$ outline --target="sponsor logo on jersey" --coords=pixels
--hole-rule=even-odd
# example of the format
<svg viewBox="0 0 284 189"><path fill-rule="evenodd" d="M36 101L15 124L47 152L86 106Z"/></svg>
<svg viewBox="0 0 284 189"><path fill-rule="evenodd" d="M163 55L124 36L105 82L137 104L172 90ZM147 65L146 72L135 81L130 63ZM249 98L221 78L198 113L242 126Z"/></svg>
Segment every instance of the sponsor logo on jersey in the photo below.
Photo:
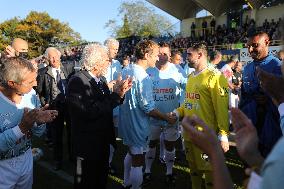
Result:
<svg viewBox="0 0 284 189"><path fill-rule="evenodd" d="M206 153L202 153L201 156L202 159L206 161L209 161L209 157Z"/></svg>
<svg viewBox="0 0 284 189"><path fill-rule="evenodd" d="M200 94L196 93L191 93L187 92L186 95L186 97L184 98L195 100L193 99L197 100L200 100Z"/></svg>
<svg viewBox="0 0 284 189"><path fill-rule="evenodd" d="M186 110L187 109L190 110L195 109L195 110L199 109L199 105L200 104L196 103L185 102L184 106Z"/></svg>
<svg viewBox="0 0 284 189"><path fill-rule="evenodd" d="M172 88L154 88L153 91L153 93L157 94L164 93L174 93L174 89Z"/></svg>
<svg viewBox="0 0 284 189"><path fill-rule="evenodd" d="M228 95L229 93L229 89L225 87L219 87L219 92L221 96Z"/></svg>
<svg viewBox="0 0 284 189"><path fill-rule="evenodd" d="M173 88L154 88L153 90L154 96L153 94L154 100L155 101L165 101L174 100L176 98L175 91Z"/></svg>
<svg viewBox="0 0 284 189"><path fill-rule="evenodd" d="M153 98L154 96L154 101L165 101L174 100L175 99L175 95L171 94L167 94L161 95L154 94Z"/></svg>

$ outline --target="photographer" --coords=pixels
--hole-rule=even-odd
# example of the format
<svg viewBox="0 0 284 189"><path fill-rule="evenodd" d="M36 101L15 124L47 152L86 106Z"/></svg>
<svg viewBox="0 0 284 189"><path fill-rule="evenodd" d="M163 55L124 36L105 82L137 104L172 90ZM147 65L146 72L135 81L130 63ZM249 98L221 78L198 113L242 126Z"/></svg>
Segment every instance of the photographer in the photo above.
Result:
<svg viewBox="0 0 284 189"><path fill-rule="evenodd" d="M20 57L26 59L28 58L28 42L20 38L15 38L12 42L11 46L9 45L5 48L4 52L1 53L0 56L1 59L5 58L16 57Z"/></svg>

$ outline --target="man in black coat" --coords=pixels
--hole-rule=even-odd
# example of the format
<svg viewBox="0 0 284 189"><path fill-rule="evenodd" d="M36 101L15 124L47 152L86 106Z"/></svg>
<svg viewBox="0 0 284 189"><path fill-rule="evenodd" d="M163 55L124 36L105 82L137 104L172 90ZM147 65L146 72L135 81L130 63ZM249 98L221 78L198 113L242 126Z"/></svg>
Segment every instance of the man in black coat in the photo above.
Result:
<svg viewBox="0 0 284 189"><path fill-rule="evenodd" d="M113 91L111 94L103 76L105 74L109 65L109 60L106 49L102 46L97 44L92 44L85 47L82 58L82 63L83 69L72 76L68 84L67 95L67 99L68 107L71 119L71 123L74 135L74 151L76 158L75 185L75 189L82 189L97 188L104 189L106 186L108 171L109 145L114 140L113 115L113 108L122 103L125 92L131 88L132 82L130 79L124 80L118 80L113 87Z"/></svg>
<svg viewBox="0 0 284 189"><path fill-rule="evenodd" d="M51 135L54 150L55 170L59 170L62 166L63 154L63 137L64 123L66 123L67 133L69 158L72 159L71 148L71 131L69 121L70 123L66 105L65 104L66 89L67 85L67 81L69 77L73 71L73 64L61 64L60 58L61 54L57 49L53 47L48 47L46 51L45 55L49 65L46 67L39 69L38 73L37 82L38 82L37 91L42 105L50 104L50 108L56 109L59 113L58 117L52 123L48 124L48 138Z"/></svg>

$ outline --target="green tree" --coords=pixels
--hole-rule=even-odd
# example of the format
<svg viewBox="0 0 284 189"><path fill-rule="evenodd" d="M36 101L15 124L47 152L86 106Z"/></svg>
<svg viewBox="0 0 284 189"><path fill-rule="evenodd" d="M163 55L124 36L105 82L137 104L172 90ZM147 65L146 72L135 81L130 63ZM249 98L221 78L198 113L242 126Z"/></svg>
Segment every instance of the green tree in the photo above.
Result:
<svg viewBox="0 0 284 189"><path fill-rule="evenodd" d="M128 37L132 35L132 33L130 29L129 23L126 15L124 15L123 26L119 28L117 32L117 36L115 37L120 38L124 38Z"/></svg>
<svg viewBox="0 0 284 189"><path fill-rule="evenodd" d="M11 43L11 39L15 38L16 36L16 35L15 31L20 22L20 19L16 17L14 18L13 18L0 24L0 50L3 50L7 45Z"/></svg>
<svg viewBox="0 0 284 189"><path fill-rule="evenodd" d="M43 53L45 49L49 46L74 45L81 43L81 38L80 34L74 31L67 23L63 23L56 19L50 17L48 13L42 12L31 11L24 19L14 18L6 21L0 24L0 32L1 30L0 39L0 51L11 42L13 38L18 37L22 38L28 41L30 49L29 54L30 57L34 57L39 55Z"/></svg>
<svg viewBox="0 0 284 189"><path fill-rule="evenodd" d="M170 21L165 17L156 13L153 8L151 8L141 1L126 1L120 4L118 17L123 17L123 25L118 25L117 20L113 19L109 20L104 26L109 29L110 33L117 38L121 37L125 37L133 35L144 37L153 36L157 36L162 35L166 33L173 33L172 25Z"/></svg>

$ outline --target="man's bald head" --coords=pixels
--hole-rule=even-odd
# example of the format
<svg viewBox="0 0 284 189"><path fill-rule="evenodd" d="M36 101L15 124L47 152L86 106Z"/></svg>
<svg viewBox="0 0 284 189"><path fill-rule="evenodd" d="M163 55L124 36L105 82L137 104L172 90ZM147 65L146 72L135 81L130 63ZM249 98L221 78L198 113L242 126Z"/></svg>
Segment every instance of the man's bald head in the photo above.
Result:
<svg viewBox="0 0 284 189"><path fill-rule="evenodd" d="M12 43L12 46L16 51L21 52L28 52L28 42L20 38L15 38Z"/></svg>
<svg viewBox="0 0 284 189"><path fill-rule="evenodd" d="M26 59L28 59L28 45L27 41L24 40L20 38L15 38L12 42L12 44L7 46L4 51L3 55L7 58L14 57L20 57Z"/></svg>
<svg viewBox="0 0 284 189"><path fill-rule="evenodd" d="M20 56L21 53L25 53L25 55L28 51L28 42L20 38L15 38L12 42L12 46L15 51L15 55L18 56ZM25 56L24 58L26 58Z"/></svg>
<svg viewBox="0 0 284 189"><path fill-rule="evenodd" d="M48 61L50 66L54 68L59 68L60 66L60 60L61 54L59 50L54 47L48 47L45 52L45 56L47 60Z"/></svg>

